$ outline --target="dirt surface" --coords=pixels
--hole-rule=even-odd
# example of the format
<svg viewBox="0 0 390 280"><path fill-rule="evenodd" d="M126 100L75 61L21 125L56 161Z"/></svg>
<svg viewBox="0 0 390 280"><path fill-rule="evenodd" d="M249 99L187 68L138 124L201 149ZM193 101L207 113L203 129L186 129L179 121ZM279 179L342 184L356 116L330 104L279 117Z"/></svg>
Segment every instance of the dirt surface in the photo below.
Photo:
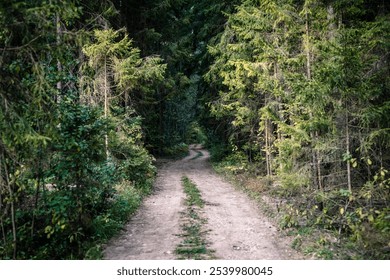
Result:
<svg viewBox="0 0 390 280"><path fill-rule="evenodd" d="M259 210L254 201L225 181L213 171L208 161L209 153L199 147L191 146L190 155L181 160L165 163L159 170L154 193L145 199L144 203L119 236L111 240L104 250L104 259L139 259L143 260L176 259L175 248L182 241L181 214L185 209L184 201L185 197L181 183L181 177L186 176L193 181L201 192L205 205L201 214L208 220L204 227L204 231L208 234L204 237L207 241L209 248L214 251L214 257L218 259L234 259L238 260L261 259L304 259L298 253L290 248L290 240L280 236L277 230Z"/></svg>

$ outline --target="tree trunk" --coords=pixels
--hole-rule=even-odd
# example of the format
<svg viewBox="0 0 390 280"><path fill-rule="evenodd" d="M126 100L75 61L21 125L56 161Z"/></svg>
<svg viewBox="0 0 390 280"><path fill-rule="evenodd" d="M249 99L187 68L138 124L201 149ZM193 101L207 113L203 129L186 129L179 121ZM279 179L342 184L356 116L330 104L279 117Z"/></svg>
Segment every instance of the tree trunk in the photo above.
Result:
<svg viewBox="0 0 390 280"><path fill-rule="evenodd" d="M346 151L348 155L351 155L350 150L350 142L349 123L349 119L347 107L347 103L346 105L345 127L346 139ZM347 160L347 183L349 192L352 194L351 174L351 161L349 160Z"/></svg>
<svg viewBox="0 0 390 280"><path fill-rule="evenodd" d="M36 178L37 176L37 185L35 193L34 202L34 207L32 213L31 232L31 237L32 239L34 235L35 219L35 213L38 207L39 198L40 188L42 181L42 147L39 147L38 156L38 164Z"/></svg>
<svg viewBox="0 0 390 280"><path fill-rule="evenodd" d="M309 17L308 13L306 13L305 18L305 30L306 38L305 42L306 60L306 72L307 78L310 82L311 78L311 61L310 42L310 38L309 21Z"/></svg>
<svg viewBox="0 0 390 280"><path fill-rule="evenodd" d="M317 189L323 192L323 188L321 180L321 158L318 150L316 150L315 145L318 141L319 136L317 131L311 131L310 134L312 141L311 149L312 157L311 167L312 169L312 181L316 189ZM311 59L310 42L309 14L306 11L305 18L305 40L304 45L305 43L306 61L306 77L309 82L311 81L312 77L311 69L312 65ZM313 114L314 113L310 112L310 118L313 119Z"/></svg>
<svg viewBox="0 0 390 280"><path fill-rule="evenodd" d="M277 112L278 118L280 123L285 123L285 120L283 114L283 108L282 99L280 95L279 94L276 98L277 102ZM279 86L279 83L283 83L278 63L279 62L275 61L274 73L274 77L276 85L277 86ZM283 136L280 129L278 129L279 127L276 128L277 134L277 138L279 142L283 142ZM278 167L280 171L284 170L284 166L283 161L281 161ZM279 157L281 153L279 149Z"/></svg>
<svg viewBox="0 0 390 280"><path fill-rule="evenodd" d="M316 152L316 158L317 168L316 166L317 171L317 175L318 189L322 192L324 191L322 183L322 179L321 164L321 158L320 153L317 149ZM319 137L318 134L318 133L316 130L315 134L315 138L317 142Z"/></svg>
<svg viewBox="0 0 390 280"><path fill-rule="evenodd" d="M107 57L105 57L104 62L104 115L106 120L108 116L108 109L109 105L108 96L108 78L107 61ZM108 141L108 135L106 132L105 137L105 148L106 156L107 160L109 158Z"/></svg>
<svg viewBox="0 0 390 280"><path fill-rule="evenodd" d="M265 123L264 131L265 133L265 144L266 162L267 176L271 176L272 174L272 156L271 152L272 138L271 133L272 133L270 121L268 118L264 121Z"/></svg>
<svg viewBox="0 0 390 280"><path fill-rule="evenodd" d="M328 38L331 42L332 41L335 39L336 27L335 14L333 6L330 3L327 8L327 19L329 23L328 34Z"/></svg>
<svg viewBox="0 0 390 280"><path fill-rule="evenodd" d="M2 235L3 245L5 248L6 244L6 238L4 225L3 218L6 212L6 209L4 209L4 215L3 212L3 199L2 195L3 191L3 186L4 188L5 184L3 177L2 170L3 172L2 162L4 161L3 158L1 158L0 163L0 222ZM3 154L3 152L1 152L0 156L4 155Z"/></svg>
<svg viewBox="0 0 390 280"><path fill-rule="evenodd" d="M16 259L17 249L17 237L16 226L15 211L14 198L14 194L12 186L13 182L10 181L9 176L7 165L5 162L4 167L6 183L8 190L10 199L11 211L12 234L13 236L13 259ZM4 154L3 157L4 159Z"/></svg>
<svg viewBox="0 0 390 280"><path fill-rule="evenodd" d="M61 45L61 39L62 31L60 18L58 14L57 13L56 20L56 41L57 47L60 47ZM60 103L61 101L61 94L63 86L61 81L60 79L57 83L56 87L58 91L56 98L57 103ZM60 59L57 59L57 67L58 75L60 75L61 74L63 70L62 65Z"/></svg>

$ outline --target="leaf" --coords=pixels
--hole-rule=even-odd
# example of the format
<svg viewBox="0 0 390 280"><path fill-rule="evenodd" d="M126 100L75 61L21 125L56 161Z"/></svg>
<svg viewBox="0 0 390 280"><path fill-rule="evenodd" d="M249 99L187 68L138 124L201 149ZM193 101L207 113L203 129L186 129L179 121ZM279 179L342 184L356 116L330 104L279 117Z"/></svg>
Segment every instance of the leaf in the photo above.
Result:
<svg viewBox="0 0 390 280"><path fill-rule="evenodd" d="M45 229L45 233L47 233L51 231L52 229L53 228L49 225L50 226L46 226Z"/></svg>
<svg viewBox="0 0 390 280"><path fill-rule="evenodd" d="M352 155L348 152L347 152L343 154L343 161L351 161L352 159Z"/></svg>

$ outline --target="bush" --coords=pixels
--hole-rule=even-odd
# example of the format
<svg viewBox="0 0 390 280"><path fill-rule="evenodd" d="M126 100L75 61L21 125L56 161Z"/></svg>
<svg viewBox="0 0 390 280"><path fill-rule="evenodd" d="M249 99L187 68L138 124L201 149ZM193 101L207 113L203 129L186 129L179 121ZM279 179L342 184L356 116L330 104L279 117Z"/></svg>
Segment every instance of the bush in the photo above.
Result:
<svg viewBox="0 0 390 280"><path fill-rule="evenodd" d="M211 144L209 149L210 151L210 160L213 162L219 162L223 160L229 153L230 151L226 145L217 143L213 143L215 144Z"/></svg>
<svg viewBox="0 0 390 280"><path fill-rule="evenodd" d="M188 145L184 143L182 143L169 147L167 147L163 148L163 156L166 156L172 158L180 158L188 155L189 153L189 149Z"/></svg>
<svg viewBox="0 0 390 280"><path fill-rule="evenodd" d="M286 173L279 175L280 183L279 187L277 191L282 197L292 197L304 192L306 191L309 185L309 178L301 173L293 173L289 174Z"/></svg>
<svg viewBox="0 0 390 280"><path fill-rule="evenodd" d="M139 206L142 200L143 193L132 184L128 181L123 181L115 186L115 190L116 188L115 194L112 199L110 207L107 211L95 217L93 221L93 230L95 238L106 240L115 234L121 229L124 224L135 211Z"/></svg>
<svg viewBox="0 0 390 280"><path fill-rule="evenodd" d="M188 129L187 130L186 141L187 143L196 144L206 144L208 139L202 127L201 128L198 122L192 122Z"/></svg>

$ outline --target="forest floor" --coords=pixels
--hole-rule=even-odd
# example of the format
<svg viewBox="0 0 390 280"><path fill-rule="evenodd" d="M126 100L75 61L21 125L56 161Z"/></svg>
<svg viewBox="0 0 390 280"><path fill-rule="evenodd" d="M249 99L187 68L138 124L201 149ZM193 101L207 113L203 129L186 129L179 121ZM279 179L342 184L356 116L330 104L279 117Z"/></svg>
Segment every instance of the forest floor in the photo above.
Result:
<svg viewBox="0 0 390 280"><path fill-rule="evenodd" d="M143 204L118 236L114 238L106 245L103 253L105 259L123 260L128 259L153 260L162 259L179 259L184 257L177 254L178 248L188 234L184 230L183 226L188 218L184 214L188 209L182 181L184 176L190 179L200 191L201 197L204 202L204 207L198 209L196 214L202 221L199 233L207 249L209 259L234 259L238 260L261 259L304 259L303 255L291 248L292 237L283 235L277 228L259 209L255 201L251 199L243 192L235 188L214 172L209 162L209 152L198 146L191 146L189 156L180 160L164 162L159 169L153 194L146 198Z"/></svg>

